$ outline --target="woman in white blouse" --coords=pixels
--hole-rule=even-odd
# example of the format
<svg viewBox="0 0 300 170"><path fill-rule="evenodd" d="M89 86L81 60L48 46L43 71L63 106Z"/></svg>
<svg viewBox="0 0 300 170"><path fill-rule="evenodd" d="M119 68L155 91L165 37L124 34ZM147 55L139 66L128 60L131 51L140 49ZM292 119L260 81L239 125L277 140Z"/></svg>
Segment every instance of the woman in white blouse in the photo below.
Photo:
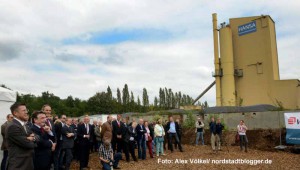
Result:
<svg viewBox="0 0 300 170"><path fill-rule="evenodd" d="M164 154L163 145L165 133L164 128L162 125L162 121L160 118L157 122L157 123L154 128L155 143L156 147L156 154L158 157L160 153L160 155L166 155Z"/></svg>

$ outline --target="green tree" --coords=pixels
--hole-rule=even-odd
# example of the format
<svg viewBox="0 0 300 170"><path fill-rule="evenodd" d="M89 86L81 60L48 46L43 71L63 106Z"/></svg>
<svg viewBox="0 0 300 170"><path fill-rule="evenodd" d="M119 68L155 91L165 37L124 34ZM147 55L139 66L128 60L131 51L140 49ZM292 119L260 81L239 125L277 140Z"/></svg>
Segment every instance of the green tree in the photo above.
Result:
<svg viewBox="0 0 300 170"><path fill-rule="evenodd" d="M158 100L156 96L155 95L154 102L154 109L157 110L158 108Z"/></svg>
<svg viewBox="0 0 300 170"><path fill-rule="evenodd" d="M143 88L143 106L146 111L147 106L148 108L149 106L149 97L147 93L147 89L145 88Z"/></svg>
<svg viewBox="0 0 300 170"><path fill-rule="evenodd" d="M129 93L128 86L129 85L125 84L123 90L123 94L122 99L124 111L123 109L124 112L130 111L129 110L128 111L130 98Z"/></svg>
<svg viewBox="0 0 300 170"><path fill-rule="evenodd" d="M141 112L141 104L140 97L138 95L137 102L137 109L135 109L139 112Z"/></svg>
<svg viewBox="0 0 300 170"><path fill-rule="evenodd" d="M117 102L120 104L122 104L121 93L118 87L117 90Z"/></svg>

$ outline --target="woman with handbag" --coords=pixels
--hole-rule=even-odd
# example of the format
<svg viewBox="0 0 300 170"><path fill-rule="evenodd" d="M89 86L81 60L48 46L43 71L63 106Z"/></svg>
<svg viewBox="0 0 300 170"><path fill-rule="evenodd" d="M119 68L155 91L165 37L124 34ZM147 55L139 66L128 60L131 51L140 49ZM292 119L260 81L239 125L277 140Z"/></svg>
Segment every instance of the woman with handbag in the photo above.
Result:
<svg viewBox="0 0 300 170"><path fill-rule="evenodd" d="M147 147L149 151L150 157L153 158L152 145L152 140L153 140L152 138L150 129L148 121L145 121L144 124L146 130L145 137Z"/></svg>
<svg viewBox="0 0 300 170"><path fill-rule="evenodd" d="M157 156L161 155L165 155L164 152L163 146L164 144L164 138L165 134L164 127L162 125L162 120L160 119L158 119L157 123L154 128L155 143L156 147L156 154Z"/></svg>

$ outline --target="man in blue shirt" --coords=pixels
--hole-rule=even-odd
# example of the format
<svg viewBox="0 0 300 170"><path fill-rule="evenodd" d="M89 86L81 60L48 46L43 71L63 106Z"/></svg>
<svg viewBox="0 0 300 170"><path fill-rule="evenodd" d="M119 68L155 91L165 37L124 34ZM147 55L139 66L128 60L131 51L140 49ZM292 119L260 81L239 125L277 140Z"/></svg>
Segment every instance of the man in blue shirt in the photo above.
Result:
<svg viewBox="0 0 300 170"><path fill-rule="evenodd" d="M172 115L169 119L170 120L167 124L166 126L166 130L168 134L168 144L171 151L172 153L173 151L173 149L172 138L175 137L176 142L178 145L180 151L183 152L182 145L181 147L181 142L179 141L178 134L177 134L179 131L179 126L177 122L174 122Z"/></svg>

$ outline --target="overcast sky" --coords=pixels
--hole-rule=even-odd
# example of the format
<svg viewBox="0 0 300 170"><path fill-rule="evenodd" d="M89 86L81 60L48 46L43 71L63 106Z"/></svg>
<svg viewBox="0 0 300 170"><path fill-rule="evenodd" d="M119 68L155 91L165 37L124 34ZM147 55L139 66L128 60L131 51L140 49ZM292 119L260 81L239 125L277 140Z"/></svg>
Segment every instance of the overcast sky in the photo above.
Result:
<svg viewBox="0 0 300 170"><path fill-rule="evenodd" d="M136 96L142 94L142 89L146 87L151 100L158 95L159 87L167 87L184 93L196 98L214 79L211 75L214 68L213 58L212 13L218 13L218 22L228 22L229 18L255 16L263 14L271 16L276 23L277 39L280 73L281 79L300 79L300 63L299 56L300 32L300 1L228 0L224 1L210 0L205 1L199 0L93 0L84 1L70 0L66 1L60 0L53 1L49 0L0 0L0 83L20 92L39 95L44 91L49 91L63 98L70 95L83 99L87 99L99 91L105 91L109 84L115 93L118 86L121 90L126 82ZM215 105L215 89L213 88L202 98L202 102L207 100L211 106Z"/></svg>

